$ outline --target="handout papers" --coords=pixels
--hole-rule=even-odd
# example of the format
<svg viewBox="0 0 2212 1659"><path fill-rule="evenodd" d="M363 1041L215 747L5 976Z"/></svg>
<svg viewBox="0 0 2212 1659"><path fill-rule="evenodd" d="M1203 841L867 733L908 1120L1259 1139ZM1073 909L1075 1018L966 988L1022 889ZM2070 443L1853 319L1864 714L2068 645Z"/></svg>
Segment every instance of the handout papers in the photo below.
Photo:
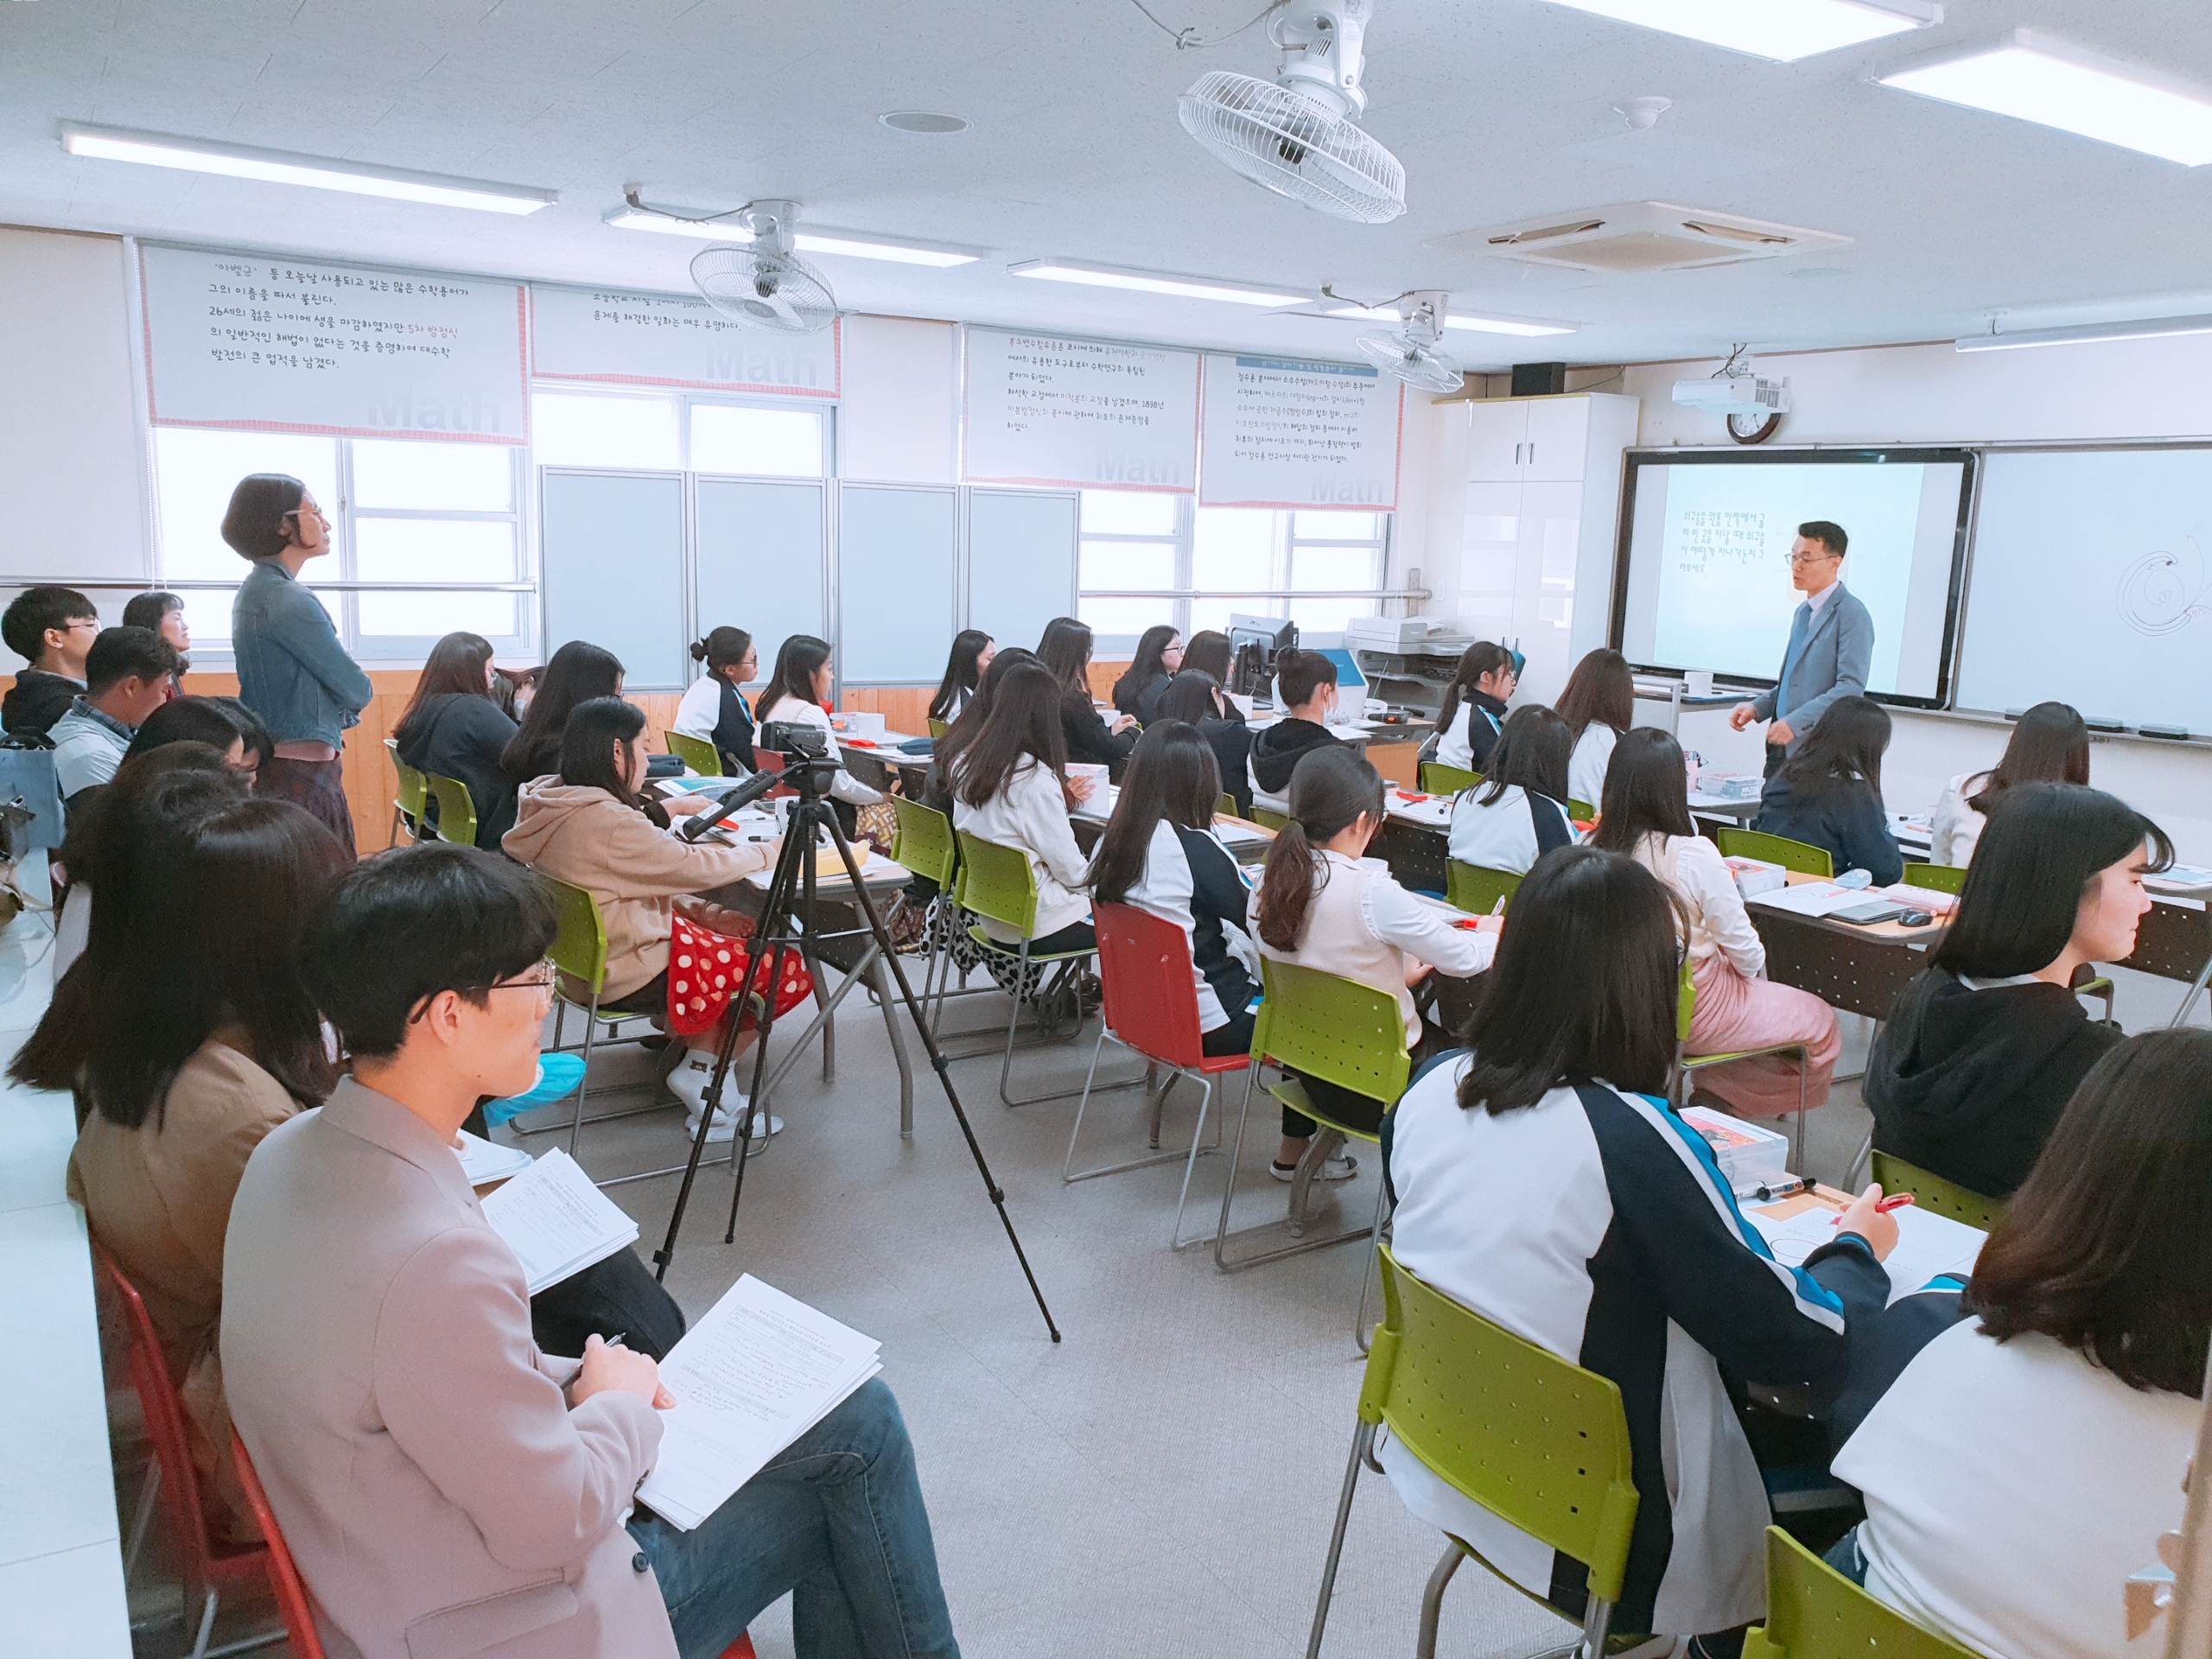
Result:
<svg viewBox="0 0 2212 1659"><path fill-rule="evenodd" d="M1866 901L1867 895L1860 890L1844 887L1832 882L1813 881L1794 885L1779 891L1759 894L1753 902L1769 907L1809 917L1826 916L1833 912Z"/></svg>
<svg viewBox="0 0 2212 1659"><path fill-rule="evenodd" d="M531 1155L520 1148L495 1144L463 1129L458 1132L458 1154L465 1173L472 1186L480 1186L491 1182L505 1180L531 1167Z"/></svg>
<svg viewBox="0 0 2212 1659"><path fill-rule="evenodd" d="M639 1236L637 1223L599 1191L576 1163L557 1147L537 1158L528 1170L481 1200L486 1217L510 1245L524 1268L528 1293L532 1295L632 1244Z"/></svg>
<svg viewBox="0 0 2212 1659"><path fill-rule="evenodd" d="M1969 1277L1986 1235L1975 1228L1910 1205L1888 1212L1900 1230L1899 1243L1884 1264L1891 1281L1891 1302L1920 1290L1940 1274ZM1802 1194L1776 1204L1748 1208L1743 1212L1766 1240L1777 1260L1788 1266L1801 1265L1816 1249L1835 1238L1838 1211L1815 1195Z"/></svg>
<svg viewBox="0 0 2212 1659"><path fill-rule="evenodd" d="M778 1454L880 1370L879 1344L747 1274L691 1328L660 1364L660 1379L677 1402L664 1416L664 1431L657 1465L639 1490L639 1500L680 1529L693 1529Z"/></svg>

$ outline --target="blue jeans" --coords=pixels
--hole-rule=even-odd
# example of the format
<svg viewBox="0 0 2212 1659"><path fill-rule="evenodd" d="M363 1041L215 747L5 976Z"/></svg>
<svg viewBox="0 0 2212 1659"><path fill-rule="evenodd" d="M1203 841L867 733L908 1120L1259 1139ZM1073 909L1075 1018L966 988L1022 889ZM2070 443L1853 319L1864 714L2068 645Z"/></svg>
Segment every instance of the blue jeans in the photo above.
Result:
<svg viewBox="0 0 2212 1659"><path fill-rule="evenodd" d="M873 1379L772 1461L697 1528L686 1533L646 1510L634 1514L628 1529L655 1571L683 1659L716 1659L766 1606L792 1591L794 1642L799 1659L958 1659L909 1437L893 1394L880 1379Z"/></svg>

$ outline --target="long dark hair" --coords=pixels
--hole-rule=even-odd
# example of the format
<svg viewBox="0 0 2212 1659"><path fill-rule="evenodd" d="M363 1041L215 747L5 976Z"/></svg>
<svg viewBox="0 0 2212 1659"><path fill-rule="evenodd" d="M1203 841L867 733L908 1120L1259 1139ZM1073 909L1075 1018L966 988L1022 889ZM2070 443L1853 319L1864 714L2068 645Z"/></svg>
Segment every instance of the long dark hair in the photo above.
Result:
<svg viewBox="0 0 2212 1659"><path fill-rule="evenodd" d="M1179 630L1167 625L1155 625L1143 632L1130 664L1115 683L1110 700L1120 709L1126 690L1132 701L1155 674L1166 674L1162 655L1179 636ZM1123 711L1137 712L1134 708Z"/></svg>
<svg viewBox="0 0 2212 1659"><path fill-rule="evenodd" d="M727 679L722 670L742 663L752 646L752 637L748 632L731 626L721 626L711 630L706 637L691 644L688 651L694 660L703 664L710 675Z"/></svg>
<svg viewBox="0 0 2212 1659"><path fill-rule="evenodd" d="M1516 654L1503 645L1490 641L1478 641L1466 647L1460 658L1452 680L1445 691L1436 723L1438 731L1448 731L1462 701L1472 696L1481 679L1502 668L1516 668Z"/></svg>
<svg viewBox="0 0 2212 1659"><path fill-rule="evenodd" d="M2048 701L2031 707L2017 723L1998 766L1969 782L1976 791L1967 802L1974 810L1985 815L1993 813L2009 789L2025 783L2048 781L2088 785L2090 777L2090 742L2087 724L2077 711L2063 702Z"/></svg>
<svg viewBox="0 0 2212 1659"><path fill-rule="evenodd" d="M1220 686L1211 674L1185 667L1173 677L1159 700L1155 718L1197 723L1226 717L1222 711L1230 706L1224 698L1216 706Z"/></svg>
<svg viewBox="0 0 2212 1659"><path fill-rule="evenodd" d="M1087 706L1093 699L1087 672L1094 645L1093 630L1076 618L1058 617L1047 623L1036 653L1058 682L1065 697L1080 696Z"/></svg>
<svg viewBox="0 0 2212 1659"><path fill-rule="evenodd" d="M1563 804L1569 789L1569 768L1573 745L1566 721L1554 710L1539 703L1516 709L1507 717L1492 753L1477 805L1495 804L1508 787L1516 786Z"/></svg>
<svg viewBox="0 0 2212 1659"><path fill-rule="evenodd" d="M1980 1253L1968 1294L1986 1334L2002 1343L2031 1332L2048 1336L2133 1388L2202 1397L2212 1327L2212 1032L2183 1027L2129 1036L2098 1061L2076 1089L2037 1163Z"/></svg>
<svg viewBox="0 0 2212 1659"><path fill-rule="evenodd" d="M236 733L218 732L215 743L176 734L141 750L135 741L109 785L84 791L68 812L66 837L58 857L73 883L85 883L86 898L95 890L106 897L90 919L92 931L120 926L123 916L133 904L137 850L175 816L247 798L245 777L228 764L227 753ZM212 700L184 697L163 705L154 718L180 708ZM67 976L54 991L56 1006L63 1002ZM150 718L140 736L154 725ZM204 707L194 718L206 717Z"/></svg>
<svg viewBox="0 0 2212 1659"><path fill-rule="evenodd" d="M1197 671L1209 675L1218 683L1226 685L1233 662L1232 646L1226 634L1216 630L1205 630L1194 634L1185 644L1181 672Z"/></svg>
<svg viewBox="0 0 2212 1659"><path fill-rule="evenodd" d="M1059 782L1065 798L1074 804L1067 784L1065 739L1059 715L1060 690L1052 676L1040 664L1018 664L998 683L982 725L961 754L952 788L957 799L973 807L982 807L1001 791L1022 766L1033 762L1047 768Z"/></svg>
<svg viewBox="0 0 2212 1659"><path fill-rule="evenodd" d="M937 740L932 747L932 766L941 779L950 777L954 761L981 730L990 712L998 688L1015 668L1026 665L1042 667L1034 654L1025 648L1012 647L998 652L959 715L950 724L944 738Z"/></svg>
<svg viewBox="0 0 2212 1659"><path fill-rule="evenodd" d="M785 696L820 707L813 688L814 677L832 655L829 643L817 637L801 634L785 639L779 651L772 676L755 702L762 717L771 715L778 701Z"/></svg>
<svg viewBox="0 0 2212 1659"><path fill-rule="evenodd" d="M1473 1058L1458 1094L1462 1108L1484 1107L1494 1116L1535 1104L1554 1087L1603 1080L1624 1090L1662 1094L1674 1060L1683 929L1678 904L1653 874L1628 857L1586 846L1556 849L1538 860L1514 894L1512 924L1501 933L1498 951L1465 1033Z"/></svg>
<svg viewBox="0 0 2212 1659"><path fill-rule="evenodd" d="M243 478L235 486L219 529L222 539L245 559L257 562L281 556L291 541L290 522L307 496L306 486L297 478L276 474L257 474Z"/></svg>
<svg viewBox="0 0 2212 1659"><path fill-rule="evenodd" d="M1634 679L1625 658L1618 651L1603 647L1587 652L1577 664L1557 702L1556 711L1567 726L1571 745L1578 743L1592 721L1610 727L1617 734L1627 733L1633 722Z"/></svg>
<svg viewBox="0 0 2212 1659"><path fill-rule="evenodd" d="M1674 735L1655 728L1634 728L1624 734L1615 746L1604 779L1599 823L1590 844L1605 851L1632 855L1648 836L1686 837L1696 833L1687 806L1687 773L1682 751Z"/></svg>
<svg viewBox="0 0 2212 1659"><path fill-rule="evenodd" d="M473 632L456 631L442 637L433 647L418 677L416 686L393 732L403 741L431 696L456 693L492 698L486 671L494 653L490 641Z"/></svg>
<svg viewBox="0 0 2212 1659"><path fill-rule="evenodd" d="M1142 878L1155 828L1163 819L1183 829L1209 829L1221 788L1217 762L1210 744L1190 722L1162 718L1146 729L1132 753L1116 805L1090 865L1089 883L1095 900L1119 904Z"/></svg>
<svg viewBox="0 0 2212 1659"><path fill-rule="evenodd" d="M1962 886L1956 916L1933 953L1933 966L1962 976L1999 978L2037 972L2056 961L2072 936L2083 896L2101 872L2149 848L2144 868L2153 872L2171 867L2174 851L2166 833L2145 817L2113 795L2072 783L2031 783L2011 789L1980 839Z"/></svg>
<svg viewBox="0 0 2212 1659"><path fill-rule="evenodd" d="M1796 800L1813 804L1832 798L1863 779L1878 798L1881 792L1881 761L1891 737L1891 719L1883 707L1863 695L1840 697L1821 716L1795 755L1785 762L1779 774Z"/></svg>
<svg viewBox="0 0 2212 1659"><path fill-rule="evenodd" d="M620 697L589 699L572 710L563 732L559 773L564 785L600 788L664 829L670 822L659 804L636 793L613 757L617 742L626 747L637 741L647 722L644 712Z"/></svg>
<svg viewBox="0 0 2212 1659"><path fill-rule="evenodd" d="M952 643L944 675L927 711L929 719L950 720L955 699L964 693L972 696L977 690L983 671L977 665L982 652L992 644L992 636L983 631L971 628L961 631Z"/></svg>
<svg viewBox="0 0 2212 1659"><path fill-rule="evenodd" d="M518 731L502 751L499 763L502 774L518 784L557 770L563 734L570 713L578 704L595 698L619 696L625 675L623 664L611 652L582 640L571 640L556 650L540 673Z"/></svg>
<svg viewBox="0 0 2212 1659"><path fill-rule="evenodd" d="M1347 830L1366 813L1378 828L1384 815L1384 783L1378 771L1349 746L1332 744L1310 748L1294 767L1287 796L1290 823L1277 835L1268 851L1254 921L1262 941L1279 950L1294 950L1304 931L1313 898L1328 880L1328 865L1318 848Z"/></svg>

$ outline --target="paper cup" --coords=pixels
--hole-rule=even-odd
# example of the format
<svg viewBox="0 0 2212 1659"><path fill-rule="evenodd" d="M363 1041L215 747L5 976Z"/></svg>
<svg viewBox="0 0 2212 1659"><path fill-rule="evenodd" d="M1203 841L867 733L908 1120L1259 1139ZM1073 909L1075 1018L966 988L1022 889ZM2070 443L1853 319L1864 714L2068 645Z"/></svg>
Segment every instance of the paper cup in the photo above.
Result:
<svg viewBox="0 0 2212 1659"><path fill-rule="evenodd" d="M1713 673L1710 671L1689 671L1685 675L1686 692L1693 697L1705 697L1713 693Z"/></svg>

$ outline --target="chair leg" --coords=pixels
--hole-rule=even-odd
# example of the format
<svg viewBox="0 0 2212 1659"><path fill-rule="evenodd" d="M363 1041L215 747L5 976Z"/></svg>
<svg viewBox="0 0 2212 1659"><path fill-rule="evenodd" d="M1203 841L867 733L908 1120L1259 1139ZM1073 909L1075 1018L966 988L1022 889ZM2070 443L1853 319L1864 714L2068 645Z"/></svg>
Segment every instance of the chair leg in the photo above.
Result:
<svg viewBox="0 0 2212 1659"><path fill-rule="evenodd" d="M218 1608L218 1593L213 1587L207 1589L195 1641L192 1651L192 1659L206 1659Z"/></svg>
<svg viewBox="0 0 2212 1659"><path fill-rule="evenodd" d="M571 1128L569 1154L573 1159L578 1147L589 1085L589 1068L598 1018L598 994L594 990L588 1013L582 1049L583 1074L580 1078Z"/></svg>
<svg viewBox="0 0 2212 1659"><path fill-rule="evenodd" d="M1306 1659L1319 1659L1349 1519L1363 1459L1368 1454L1374 1434L1374 1426L1362 1420L1357 1426L1345 1472L1306 1650Z"/></svg>
<svg viewBox="0 0 2212 1659"><path fill-rule="evenodd" d="M1202 1242L1204 1235L1185 1242L1181 1234L1181 1224L1197 1160L1201 1150L1200 1142L1211 1103L1212 1079L1203 1076L1198 1078L1202 1091L1200 1109L1194 1126L1192 1140L1187 1160L1171 1238L1171 1250L1179 1252L1189 1244ZM1218 1149L1219 1132L1217 1122L1216 1147L1211 1149Z"/></svg>
<svg viewBox="0 0 2212 1659"><path fill-rule="evenodd" d="M1230 1260L1225 1250L1230 1236L1228 1226L1243 1145L1248 1124L1255 1077L1260 1066L1256 1060L1247 1069L1247 1085L1236 1144L1229 1166L1214 1245L1215 1263L1220 1271L1231 1273L1352 1240L1373 1236L1370 1230L1358 1227L1319 1238L1304 1238L1301 1232L1293 1231L1297 1243L1236 1260ZM1274 1223L1247 1230L1238 1235L1274 1231ZM1317 1147L1326 1138L1323 1134L1313 1137ZM1299 1190L1294 1182L1294 1202Z"/></svg>
<svg viewBox="0 0 2212 1659"><path fill-rule="evenodd" d="M1421 1618L1416 1650L1417 1659L1435 1659L1442 1599L1450 1582L1465 1557L1465 1552L1458 1542L1452 1540L1430 1576L1423 1593Z"/></svg>
<svg viewBox="0 0 2212 1659"><path fill-rule="evenodd" d="M1613 1609L1611 1603L1592 1597L1586 1605L1583 1638L1580 1650L1581 1659L1603 1659Z"/></svg>
<svg viewBox="0 0 2212 1659"><path fill-rule="evenodd" d="M1370 1287L1375 1282L1379 1260L1379 1249L1371 1249L1365 1253L1358 1304L1355 1313L1354 1335L1358 1351L1363 1356L1371 1351L1372 1336L1365 1318ZM1373 1236L1379 1241L1386 1217L1387 1188L1378 1170L1378 1188L1375 1216L1371 1230Z"/></svg>
<svg viewBox="0 0 2212 1659"><path fill-rule="evenodd" d="M1074 1097L1090 1092L1091 1086L1088 1080L1083 1090L1054 1090L1018 1096L1009 1093L1011 1064L1017 1046L1016 1039L1021 1014L1021 999L1018 993L1028 964L1028 941L1023 941L1020 957L1020 973L1009 1020L1002 1061L1000 1094L1002 1103L1010 1109ZM1151 1071L1148 1065L1146 1073L1128 1080L1103 1086L1099 1092L1109 1092L1143 1084ZM1069 958L1061 964L1061 972L1067 972L1072 963L1082 958ZM1032 1044L1020 1046L1036 1047L1044 1044Z"/></svg>
<svg viewBox="0 0 2212 1659"><path fill-rule="evenodd" d="M1063 1182L1068 1184L1182 1159L1185 1154L1178 1150L1077 1172L1071 1168L1089 1098L1093 1092L1111 1092L1148 1083L1154 1067L1148 1060L1145 1072L1129 1079L1094 1090L1096 1073L1104 1045L1112 1033L1102 1024L1101 1033L1086 1077L1063 1167ZM1203 1101L1199 1122L1194 1132L1194 1151L1190 1154L1194 1161L1197 1135L1203 1132L1205 1110ZM1157 1146L1157 1118L1154 1115L1153 1145ZM1180 1072L1170 1071L1169 1084ZM1185 1192L1187 1197L1188 1174L1186 1170ZM1178 1233L1181 1211L1179 1205Z"/></svg>
<svg viewBox="0 0 2212 1659"><path fill-rule="evenodd" d="M161 1483L161 1466L158 1461L149 1461L124 1556L124 1578L127 1586L143 1545L154 1512Z"/></svg>
<svg viewBox="0 0 2212 1659"><path fill-rule="evenodd" d="M1855 1192L1858 1187L1861 1172L1871 1159L1872 1130L1870 1127L1847 1173L1847 1178L1844 1185L1846 1189Z"/></svg>

